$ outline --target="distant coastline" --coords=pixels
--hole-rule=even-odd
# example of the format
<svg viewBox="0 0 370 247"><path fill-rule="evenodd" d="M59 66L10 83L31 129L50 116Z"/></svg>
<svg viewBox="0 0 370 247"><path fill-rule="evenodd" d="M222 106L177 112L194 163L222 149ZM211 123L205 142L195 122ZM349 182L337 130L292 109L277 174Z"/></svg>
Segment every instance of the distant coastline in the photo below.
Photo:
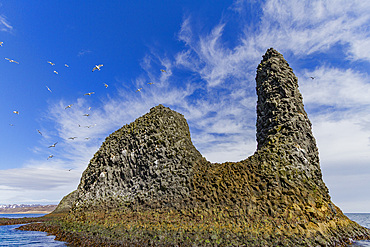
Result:
<svg viewBox="0 0 370 247"><path fill-rule="evenodd" d="M52 212L58 206L56 205L38 205L36 206L23 207L11 208L0 208L0 214L47 214Z"/></svg>

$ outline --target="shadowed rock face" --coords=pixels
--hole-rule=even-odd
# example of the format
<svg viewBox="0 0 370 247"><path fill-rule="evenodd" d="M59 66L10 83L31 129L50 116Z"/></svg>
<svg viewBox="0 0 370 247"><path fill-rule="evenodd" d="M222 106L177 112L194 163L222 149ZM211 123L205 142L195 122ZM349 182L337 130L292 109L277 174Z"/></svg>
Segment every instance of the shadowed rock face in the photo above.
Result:
<svg viewBox="0 0 370 247"><path fill-rule="evenodd" d="M201 155L192 144L188 124L182 115L161 105L151 109L149 113L139 118L131 124L124 126L109 136L91 160L81 179L78 189L78 206L85 206L103 204L114 206L131 203L147 204L151 207L162 205L179 207L188 196L192 186L191 187L192 168L197 160L203 159Z"/></svg>

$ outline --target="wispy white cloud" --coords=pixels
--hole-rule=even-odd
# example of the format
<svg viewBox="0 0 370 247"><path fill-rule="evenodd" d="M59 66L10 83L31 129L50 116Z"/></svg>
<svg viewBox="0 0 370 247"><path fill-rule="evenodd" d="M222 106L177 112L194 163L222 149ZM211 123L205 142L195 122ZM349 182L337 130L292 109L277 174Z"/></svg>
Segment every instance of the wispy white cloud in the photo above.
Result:
<svg viewBox="0 0 370 247"><path fill-rule="evenodd" d="M22 168L3 170L0 171L0 202L13 203L31 203L35 202L40 203L57 203L66 193L66 191L73 191L77 187L80 175L81 175L81 170L73 169L69 171L70 168L66 169L66 162L59 159L51 160L48 161L46 160L31 160ZM70 164L69 165L74 166L74 164Z"/></svg>
<svg viewBox="0 0 370 247"><path fill-rule="evenodd" d="M311 105L322 106L332 106L340 109L347 108L357 108L366 106L370 106L370 79L368 74L350 69L345 69L323 66L311 71L303 71L300 81L301 90L304 95L304 102ZM315 78L312 81L311 76Z"/></svg>
<svg viewBox="0 0 370 247"><path fill-rule="evenodd" d="M370 60L366 47L360 47L359 44L364 44L368 43L370 38L369 29L364 27L368 26L370 19L370 3L365 1L310 1L310 2L294 0L290 1L278 0L271 0L266 2L263 8L263 15L261 23L259 35L245 38L248 40L251 39L260 47L266 44L273 46L283 51L290 51L297 55L307 55L316 52L325 52L331 47L336 44L348 45L348 58Z"/></svg>
<svg viewBox="0 0 370 247"><path fill-rule="evenodd" d="M9 32L11 32L13 29L13 27L9 22L6 17L7 16L1 15L0 16L0 31Z"/></svg>

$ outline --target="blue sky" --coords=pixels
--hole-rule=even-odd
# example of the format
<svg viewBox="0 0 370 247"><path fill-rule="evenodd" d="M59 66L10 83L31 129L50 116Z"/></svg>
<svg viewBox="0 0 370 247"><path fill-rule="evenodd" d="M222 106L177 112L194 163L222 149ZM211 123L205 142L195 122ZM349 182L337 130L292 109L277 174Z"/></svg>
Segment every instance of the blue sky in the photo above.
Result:
<svg viewBox="0 0 370 247"><path fill-rule="evenodd" d="M330 191L333 201L346 212L370 212L370 80L369 76L370 54L370 3L366 1L252 1L110 1L104 4L99 1L80 2L76 1L0 1L0 57L0 127L0 204L17 203L57 203L65 195L77 187L81 174L106 137L112 132L148 112L151 107L162 104L183 114L189 122L193 142L200 152L211 162L240 161L253 154L256 148L255 131L256 109L255 76L257 66L268 48L273 47L282 53L297 75L306 110L313 125L313 131L318 144L324 180ZM100 71L92 72L93 66L103 64ZM12 59L20 63L12 63L4 58ZM56 147L47 148L57 142ZM91 96L83 95L94 91ZM72 108L64 108L72 103Z"/></svg>

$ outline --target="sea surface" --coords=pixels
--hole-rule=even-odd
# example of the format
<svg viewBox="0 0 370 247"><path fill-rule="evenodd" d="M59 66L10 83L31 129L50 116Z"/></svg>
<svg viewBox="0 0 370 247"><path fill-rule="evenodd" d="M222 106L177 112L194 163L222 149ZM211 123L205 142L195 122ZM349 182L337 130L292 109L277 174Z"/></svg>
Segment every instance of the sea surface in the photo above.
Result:
<svg viewBox="0 0 370 247"><path fill-rule="evenodd" d="M360 225L370 229L370 213L345 213L346 216L353 221L357 222ZM356 241L350 246L357 246L366 247L370 247L370 241L368 240L365 240L361 241Z"/></svg>
<svg viewBox="0 0 370 247"><path fill-rule="evenodd" d="M67 246L64 242L54 240L55 236L49 235L48 237L46 232L26 231L17 230L15 229L22 225L8 225L4 226L0 226L0 247L10 246L14 247L19 246L50 247L48 246L54 247ZM39 217L45 214L0 214L0 218L13 218L34 217Z"/></svg>
<svg viewBox="0 0 370 247"><path fill-rule="evenodd" d="M46 247L50 246L54 247L58 246L67 246L64 242L54 240L55 236L49 235L48 237L46 233L42 232L28 231L24 231L16 230L17 226L18 227L22 225L10 225L6 226L0 226L0 246L29 246ZM347 217L361 225L370 229L370 213L345 213ZM0 217L12 218L33 217L39 217L45 214L0 214ZM356 241L350 246L357 247L370 247L370 242L368 239L363 241Z"/></svg>

